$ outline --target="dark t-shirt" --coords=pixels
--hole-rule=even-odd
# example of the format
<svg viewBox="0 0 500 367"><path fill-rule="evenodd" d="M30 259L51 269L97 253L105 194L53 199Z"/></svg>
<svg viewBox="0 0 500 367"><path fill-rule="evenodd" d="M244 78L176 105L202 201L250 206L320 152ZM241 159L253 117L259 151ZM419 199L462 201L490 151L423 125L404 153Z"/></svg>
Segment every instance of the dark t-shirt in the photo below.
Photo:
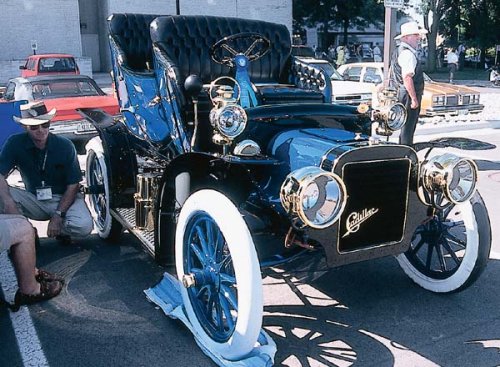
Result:
<svg viewBox="0 0 500 367"><path fill-rule="evenodd" d="M36 188L42 186L42 181L44 181L46 186L52 187L52 194L63 194L68 185L80 182L82 177L75 149L73 144L69 139L55 135L49 133L46 149L42 151L36 147L27 133L22 133L11 136L5 144L0 155L0 174L6 176L13 168L17 168L20 172L27 191L34 193L36 192ZM46 151L45 171L42 169Z"/></svg>

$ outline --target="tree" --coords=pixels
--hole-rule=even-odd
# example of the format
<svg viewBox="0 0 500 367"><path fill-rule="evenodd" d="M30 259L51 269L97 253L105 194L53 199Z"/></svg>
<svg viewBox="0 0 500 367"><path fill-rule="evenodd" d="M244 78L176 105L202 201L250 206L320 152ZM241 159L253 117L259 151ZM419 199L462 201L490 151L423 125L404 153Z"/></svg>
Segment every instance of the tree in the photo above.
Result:
<svg viewBox="0 0 500 367"><path fill-rule="evenodd" d="M293 7L294 29L296 31L305 26L310 27L318 27L318 30L327 33L332 27L341 26L343 33L343 43L347 45L348 33L349 27L356 27L363 29L370 24L379 25L383 22L384 7L382 0L311 0L307 1L299 0L293 0Z"/></svg>

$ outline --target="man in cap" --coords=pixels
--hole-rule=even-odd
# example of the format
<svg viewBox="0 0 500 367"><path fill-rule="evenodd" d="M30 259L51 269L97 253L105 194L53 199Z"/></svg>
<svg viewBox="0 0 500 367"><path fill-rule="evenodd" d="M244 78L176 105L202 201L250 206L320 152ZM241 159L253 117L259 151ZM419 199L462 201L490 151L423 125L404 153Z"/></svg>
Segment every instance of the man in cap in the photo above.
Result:
<svg viewBox="0 0 500 367"><path fill-rule="evenodd" d="M11 136L6 142L0 154L0 212L7 214L22 214L31 219L41 221L49 220L47 231L47 236L62 239L67 243L73 238L82 238L90 234L93 227L91 215L83 199L83 195L79 193L79 183L82 177L73 142L63 137L49 133L50 120L55 116L56 110L47 111L44 102L33 102L21 106L21 117L13 116L14 120L26 128L26 132ZM8 186L6 177L14 168L18 168L25 186L25 190Z"/></svg>
<svg viewBox="0 0 500 367"><path fill-rule="evenodd" d="M420 105L424 87L424 80L422 66L417 54L417 48L422 36L427 34L427 30L419 28L418 24L412 21L401 24L401 34L395 37L395 40L400 40L400 43L394 52L391 59L389 77L389 85L396 88L398 95L398 100L406 107L408 115L407 121L401 130L399 140L400 144L413 145L413 138L420 111Z"/></svg>

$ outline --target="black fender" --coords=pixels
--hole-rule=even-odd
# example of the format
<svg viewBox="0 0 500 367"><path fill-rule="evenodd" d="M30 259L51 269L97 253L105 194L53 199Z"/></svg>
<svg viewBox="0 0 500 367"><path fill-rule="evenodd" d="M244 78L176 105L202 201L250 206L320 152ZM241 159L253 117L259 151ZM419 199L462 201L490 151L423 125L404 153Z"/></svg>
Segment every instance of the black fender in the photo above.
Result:
<svg viewBox="0 0 500 367"><path fill-rule="evenodd" d="M130 141L130 134L128 134L126 127L112 116L100 110L94 109L79 109L78 112L95 126L101 140L103 152L108 170L110 186L110 204L114 207L134 207L133 195L136 189L136 175L138 171L136 157ZM87 146L92 148L92 142Z"/></svg>

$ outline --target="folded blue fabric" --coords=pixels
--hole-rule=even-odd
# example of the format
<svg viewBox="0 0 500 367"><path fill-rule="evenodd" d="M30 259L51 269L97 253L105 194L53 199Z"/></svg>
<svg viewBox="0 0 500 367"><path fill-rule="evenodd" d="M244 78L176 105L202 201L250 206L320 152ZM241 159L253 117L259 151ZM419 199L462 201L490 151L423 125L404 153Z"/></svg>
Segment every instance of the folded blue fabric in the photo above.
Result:
<svg viewBox="0 0 500 367"><path fill-rule="evenodd" d="M220 355L208 349L197 336L198 332L190 322L184 310L182 297L180 293L180 283L176 278L169 274L165 273L162 280L155 286L144 291L149 301L153 302L161 308L168 317L181 320L190 330L193 334L198 345L204 353L220 366L237 367L264 367L273 366L274 362L274 358L277 348L275 343L271 337L262 329L258 341L258 345L243 359L235 361L230 361L225 359Z"/></svg>

